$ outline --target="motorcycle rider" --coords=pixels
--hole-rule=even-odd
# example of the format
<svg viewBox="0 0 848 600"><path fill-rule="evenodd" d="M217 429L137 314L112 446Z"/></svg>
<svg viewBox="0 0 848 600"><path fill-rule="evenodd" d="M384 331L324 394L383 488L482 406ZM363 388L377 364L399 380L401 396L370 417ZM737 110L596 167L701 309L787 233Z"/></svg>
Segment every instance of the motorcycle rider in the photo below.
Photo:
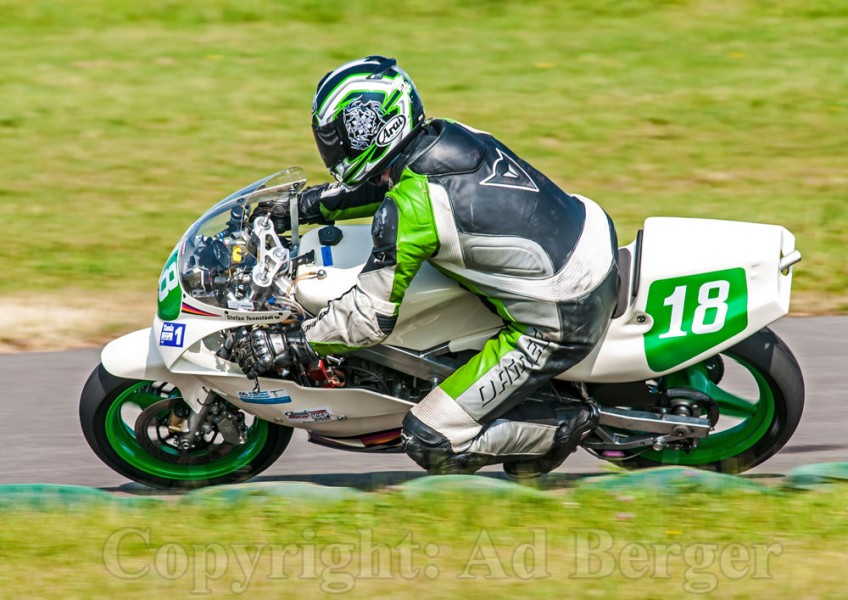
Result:
<svg viewBox="0 0 848 600"><path fill-rule="evenodd" d="M345 64L320 79L312 105L312 128L321 157L338 183L308 187L299 198L299 211L304 222L321 223L373 215L373 249L353 288L332 302L315 317L283 334L258 328L240 342L234 355L247 376L381 343L392 331L407 287L425 260L476 295L503 319L504 327L472 359L435 387L403 420L403 438L407 455L432 473L470 473L486 465L504 461L504 470L515 476L540 474L556 468L597 424L597 408L577 398L550 402L537 401L552 377L584 359L600 341L616 303L618 284L616 235L611 220L597 204L586 198L566 193L491 135L446 119L427 119L414 83L393 59L371 56Z"/></svg>

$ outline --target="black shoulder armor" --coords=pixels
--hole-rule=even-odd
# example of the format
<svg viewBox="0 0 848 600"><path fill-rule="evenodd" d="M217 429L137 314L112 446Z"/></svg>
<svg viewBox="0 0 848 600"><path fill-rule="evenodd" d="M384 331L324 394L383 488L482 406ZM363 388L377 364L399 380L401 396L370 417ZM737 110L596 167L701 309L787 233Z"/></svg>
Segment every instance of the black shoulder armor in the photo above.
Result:
<svg viewBox="0 0 848 600"><path fill-rule="evenodd" d="M434 120L426 125L420 141L413 150L409 167L416 173L427 175L446 175L472 172L478 169L486 154L486 145L471 131L459 125L441 120Z"/></svg>

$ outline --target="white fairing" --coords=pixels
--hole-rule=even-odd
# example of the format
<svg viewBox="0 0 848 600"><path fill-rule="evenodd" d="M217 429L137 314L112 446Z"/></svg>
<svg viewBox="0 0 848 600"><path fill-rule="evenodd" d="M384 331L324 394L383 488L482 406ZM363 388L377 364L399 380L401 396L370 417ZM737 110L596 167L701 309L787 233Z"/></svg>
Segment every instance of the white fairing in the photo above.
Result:
<svg viewBox="0 0 848 600"><path fill-rule="evenodd" d="M160 355L156 327L133 332L115 340L104 348L101 358L104 368L114 375L130 379L166 381L177 386L187 404L196 411L210 391L217 393L239 408L266 420L296 427L304 427L317 433L340 436L362 435L376 431L398 428L411 403L362 389L350 389L304 388L292 382L260 377L260 392L254 392L254 381L246 379L235 366L215 358L213 353L200 351L197 346L174 364L170 370L165 365ZM219 371L213 367L217 360L221 366Z"/></svg>
<svg viewBox="0 0 848 600"><path fill-rule="evenodd" d="M780 270L781 259L795 252L793 235L780 226L721 221L673 218L651 218L646 221L640 249L635 242L626 247L636 256L624 297L629 301L624 313L611 321L604 338L591 355L559 378L587 382L615 382L644 380L691 365L742 340L789 312L791 269ZM183 292L183 309L174 321L162 321L157 315L152 328L135 332L111 342L102 353L103 366L112 374L132 379L166 381L176 384L188 404L196 410L211 391L219 394L237 406L264 419L331 435L354 435L399 427L410 403L363 389L303 388L287 380L260 378L260 392L234 365L215 356L224 330L240 325L275 322L283 313L234 311L197 304L185 307L194 300ZM487 309L479 299L425 263L407 291L395 330L384 343L420 352L448 344L451 350L479 349L502 325L502 321ZM301 252L315 251L316 263L303 265L298 270L296 298L313 315L352 287L372 247L368 225L342 226L343 240L330 248L319 245L317 229L309 232L302 239ZM720 340L689 356L670 357L674 365L654 370L646 347L655 321L649 306L651 290L674 290L660 292L658 305L683 312L687 281L707 281L692 291L696 318L687 323L672 316L668 331L659 335L696 347L723 326L730 301L722 292L720 274L729 270L735 273L744 294L734 300L733 309L743 314Z"/></svg>
<svg viewBox="0 0 848 600"><path fill-rule="evenodd" d="M239 408L266 420L296 427L304 427L314 432L331 436L352 436L399 428L404 417L412 403L364 389L328 388L305 388L290 381L268 378L260 378L260 387L270 398L252 392L253 381L229 377L210 381L211 389Z"/></svg>
<svg viewBox="0 0 848 600"><path fill-rule="evenodd" d="M158 347L153 337L151 328L146 328L123 336L109 343L102 352L101 359L104 368L110 373L131 379L146 380L162 380L170 374L158 351Z"/></svg>
<svg viewBox="0 0 848 600"><path fill-rule="evenodd" d="M624 314L612 321L604 338L589 357L559 378L567 380L593 382L617 382L643 380L688 366L731 346L744 339L788 313L792 278L791 269L785 274L780 272L780 259L795 250L795 237L781 226L714 220L657 217L647 219L644 226L638 282L634 282L637 294ZM652 317L646 311L649 290L652 282L689 275L743 268L748 292L747 325L743 330L706 351L663 371L653 371L647 363L644 336L654 325Z"/></svg>
<svg viewBox="0 0 848 600"><path fill-rule="evenodd" d="M101 354L102 365L111 374L129 379L159 381L166 381L178 387L188 405L196 410L206 395L202 381L193 376L176 373L168 368L163 360L161 348L158 344L160 327L142 329L123 336L107 344Z"/></svg>

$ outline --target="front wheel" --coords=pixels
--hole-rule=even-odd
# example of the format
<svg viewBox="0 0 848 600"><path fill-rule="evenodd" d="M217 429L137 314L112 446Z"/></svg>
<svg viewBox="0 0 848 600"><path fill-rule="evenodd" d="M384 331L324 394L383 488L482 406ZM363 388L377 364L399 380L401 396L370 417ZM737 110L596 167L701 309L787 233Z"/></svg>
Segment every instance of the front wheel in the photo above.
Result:
<svg viewBox="0 0 848 600"><path fill-rule="evenodd" d="M672 465L690 466L722 472L737 473L748 470L770 458L787 443L800 422L804 403L804 384L800 367L787 345L771 329L765 328L722 353L727 371L716 377L715 362L707 361L661 378L657 385L663 388L690 388L706 394L717 403L720 416L716 430L700 442L699 446L688 450L667 448L663 450L634 453L618 463L626 468L639 468Z"/></svg>
<svg viewBox="0 0 848 600"><path fill-rule="evenodd" d="M171 489L190 489L210 485L242 482L267 469L283 452L292 436L292 429L252 417L245 423L244 444L229 444L211 432L190 450L179 450L168 430L169 416L183 405L177 389L165 383L124 379L112 375L100 365L92 373L82 391L79 413L82 430L90 447L105 464L117 472L137 482L158 488Z"/></svg>

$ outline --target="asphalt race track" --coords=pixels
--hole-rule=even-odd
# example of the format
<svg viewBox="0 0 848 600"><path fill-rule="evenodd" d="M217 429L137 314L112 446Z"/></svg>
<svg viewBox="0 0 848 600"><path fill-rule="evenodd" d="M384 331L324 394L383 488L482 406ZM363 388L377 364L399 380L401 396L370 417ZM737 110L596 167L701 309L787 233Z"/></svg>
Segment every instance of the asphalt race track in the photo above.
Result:
<svg viewBox="0 0 848 600"><path fill-rule="evenodd" d="M132 492L140 489L101 463L86 444L79 427L77 410L80 391L90 372L99 363L99 348L61 352L0 355L0 484L37 483L85 485ZM798 359L804 372L807 393L804 417L792 440L779 454L749 473L758 476L779 475L798 465L821 462L848 461L848 317L785 318L772 327L789 345ZM370 482L389 482L412 478L422 474L415 464L403 455L376 455L344 452L318 447L308 443L304 432L297 430L287 451L259 480L309 481L326 484L368 487ZM608 466L580 449L557 473L580 475L605 472ZM499 467L489 467L495 474Z"/></svg>

